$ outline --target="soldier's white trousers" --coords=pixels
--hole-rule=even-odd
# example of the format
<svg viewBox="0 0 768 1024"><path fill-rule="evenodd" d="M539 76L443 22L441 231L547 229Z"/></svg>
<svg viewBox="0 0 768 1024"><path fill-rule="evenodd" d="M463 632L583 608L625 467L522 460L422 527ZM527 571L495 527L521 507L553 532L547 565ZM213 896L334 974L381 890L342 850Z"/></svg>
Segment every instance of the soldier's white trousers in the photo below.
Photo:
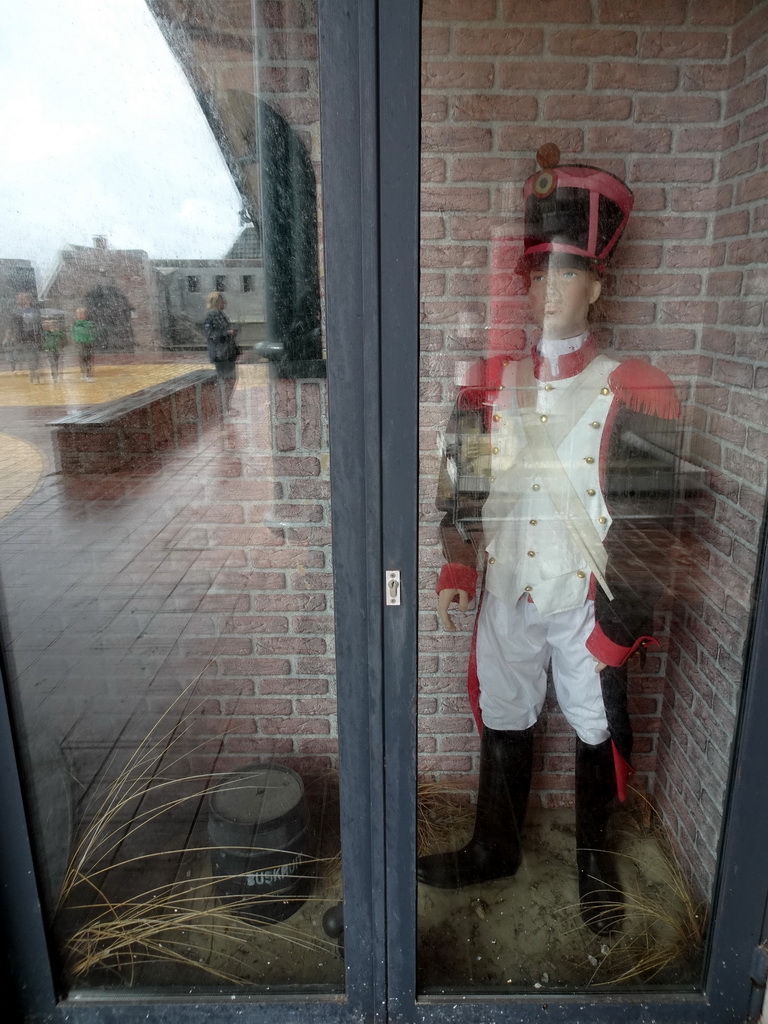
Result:
<svg viewBox="0 0 768 1024"><path fill-rule="evenodd" d="M512 607L486 591L483 599L479 617L476 649L482 718L485 725L498 730L525 730L536 722L545 701L548 666L551 658L554 687L558 702L566 718L582 741L593 746L608 739L609 733L596 659L586 649L586 642L595 627L594 602L588 600L582 607L543 618L525 595Z"/></svg>

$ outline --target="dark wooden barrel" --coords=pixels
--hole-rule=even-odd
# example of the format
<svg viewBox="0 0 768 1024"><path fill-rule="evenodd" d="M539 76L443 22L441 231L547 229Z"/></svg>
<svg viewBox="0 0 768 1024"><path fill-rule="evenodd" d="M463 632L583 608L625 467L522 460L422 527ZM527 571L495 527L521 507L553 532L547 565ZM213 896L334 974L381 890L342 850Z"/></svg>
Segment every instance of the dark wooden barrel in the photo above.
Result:
<svg viewBox="0 0 768 1024"><path fill-rule="evenodd" d="M310 820L302 779L296 772L284 765L274 764L254 765L227 776L209 796L208 834L212 847L212 871L218 880L214 886L220 899L231 903L236 911L262 923L286 920L302 906L310 890L312 875Z"/></svg>

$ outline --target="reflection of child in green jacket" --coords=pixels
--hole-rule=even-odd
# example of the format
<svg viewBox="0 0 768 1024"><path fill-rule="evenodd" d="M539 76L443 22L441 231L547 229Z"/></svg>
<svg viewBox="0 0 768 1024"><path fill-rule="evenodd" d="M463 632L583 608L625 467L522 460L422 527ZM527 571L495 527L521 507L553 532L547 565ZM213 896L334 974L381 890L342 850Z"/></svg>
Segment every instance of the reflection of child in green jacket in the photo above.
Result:
<svg viewBox="0 0 768 1024"><path fill-rule="evenodd" d="M96 327L93 321L88 318L88 311L84 308L79 308L76 312L77 319L73 322L71 330L72 340L77 344L81 371L81 380L90 381L94 380L93 373L93 355L96 338Z"/></svg>
<svg viewBox="0 0 768 1024"><path fill-rule="evenodd" d="M50 366L52 380L54 383L58 382L59 376L59 361L60 351L66 341L66 335L63 327L53 320L47 319L43 321L44 343L44 347Z"/></svg>

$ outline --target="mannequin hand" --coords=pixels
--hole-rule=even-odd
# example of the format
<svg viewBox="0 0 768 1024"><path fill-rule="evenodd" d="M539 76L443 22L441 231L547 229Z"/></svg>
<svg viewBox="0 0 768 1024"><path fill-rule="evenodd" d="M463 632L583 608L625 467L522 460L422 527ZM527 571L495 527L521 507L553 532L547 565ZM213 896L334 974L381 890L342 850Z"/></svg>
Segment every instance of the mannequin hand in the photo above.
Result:
<svg viewBox="0 0 768 1024"><path fill-rule="evenodd" d="M448 613L448 609L454 599L458 599L458 604L460 612L467 612L469 604L469 596L467 591L459 589L443 589L438 596L438 615L444 627L447 631L456 631L456 628Z"/></svg>
<svg viewBox="0 0 768 1024"><path fill-rule="evenodd" d="M606 663L599 662L595 662L595 671L596 673L600 673L601 671L607 667Z"/></svg>

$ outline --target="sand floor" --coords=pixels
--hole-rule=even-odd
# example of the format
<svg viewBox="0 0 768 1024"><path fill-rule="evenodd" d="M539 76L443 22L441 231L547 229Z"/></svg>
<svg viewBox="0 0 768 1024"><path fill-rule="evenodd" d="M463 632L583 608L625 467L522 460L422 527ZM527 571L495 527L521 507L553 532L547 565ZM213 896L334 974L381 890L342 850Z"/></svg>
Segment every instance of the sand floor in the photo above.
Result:
<svg viewBox="0 0 768 1024"><path fill-rule="evenodd" d="M544 994L588 989L631 990L660 987L689 990L696 985L700 969L702 919L696 919L684 898L684 884L668 862L654 832L627 815L617 817L615 843L621 854L619 867L626 898L625 923L620 933L598 937L582 924L578 910L572 810L533 812L525 834L523 864L514 878L452 891L419 886L417 911L418 933L417 971L419 988L423 993L522 992ZM82 978L86 988L107 986L176 989L180 986L238 988L243 986L265 991L341 991L345 969L336 943L323 932L322 915L339 900L341 889L338 860L334 858L336 840L331 827L317 852L322 858L307 869L316 876L311 897L287 920L263 926L241 912L223 916L209 884L196 885L212 874L207 852L189 853L176 874L183 896L185 883L195 886L196 916L188 927L171 913L150 957L126 957L121 966L97 967Z"/></svg>
<svg viewBox="0 0 768 1024"><path fill-rule="evenodd" d="M653 832L639 827L632 818L617 816L614 842L621 855L617 864L627 904L623 929L608 936L595 936L582 922L579 911L575 856L575 833L572 809L533 812L525 830L523 862L515 878L449 891L420 886L418 911L419 933L418 979L421 990L433 992L495 990L537 992L575 990L596 986L634 988L660 984L689 987L696 982L700 943L683 938L691 926L685 901L680 897L681 879L669 864Z"/></svg>

